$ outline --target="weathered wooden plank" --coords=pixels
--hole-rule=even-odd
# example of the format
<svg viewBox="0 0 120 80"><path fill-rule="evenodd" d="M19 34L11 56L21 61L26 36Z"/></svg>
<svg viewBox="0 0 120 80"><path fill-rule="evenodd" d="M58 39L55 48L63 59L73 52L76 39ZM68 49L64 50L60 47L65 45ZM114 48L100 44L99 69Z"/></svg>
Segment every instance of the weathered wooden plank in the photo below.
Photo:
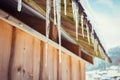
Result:
<svg viewBox="0 0 120 80"><path fill-rule="evenodd" d="M59 61L59 51L58 49L57 58L57 80L62 80L62 65Z"/></svg>
<svg viewBox="0 0 120 80"><path fill-rule="evenodd" d="M94 58L88 54L82 51L81 52L81 58L82 58L88 62L92 64L94 64L94 59L93 61Z"/></svg>
<svg viewBox="0 0 120 80"><path fill-rule="evenodd" d="M57 49L56 49L50 45L48 47L48 55L47 64L48 62L47 68L48 76L48 80L57 80Z"/></svg>
<svg viewBox="0 0 120 80"><path fill-rule="evenodd" d="M80 48L79 45L77 45L68 41L69 40L62 39L62 46L69 50L78 56L81 56L80 52Z"/></svg>
<svg viewBox="0 0 120 80"><path fill-rule="evenodd" d="M71 67L72 73L72 79L70 80L82 80L80 78L80 74L79 69L80 71L79 62L77 59L73 58L71 58L72 68Z"/></svg>
<svg viewBox="0 0 120 80"><path fill-rule="evenodd" d="M60 80L70 80L70 56L65 54L66 53L62 53L62 64L61 62L62 66L62 79Z"/></svg>
<svg viewBox="0 0 120 80"><path fill-rule="evenodd" d="M7 80L8 76L8 71L9 61L11 49L12 35L12 29L11 25L10 25L5 22L1 20L0 21L0 80Z"/></svg>
<svg viewBox="0 0 120 80"><path fill-rule="evenodd" d="M43 66L44 68L43 64L44 66L43 62L44 58L43 55L44 51L41 47L40 56L40 71L39 76L39 80L42 80L43 76L42 78L43 74ZM39 43L40 47L42 46L44 48L45 47L43 42L41 41L40 45Z"/></svg>
<svg viewBox="0 0 120 80"><path fill-rule="evenodd" d="M39 76L40 80L48 80L48 73L47 68L48 64L46 67L46 60L45 47L45 43L43 42L42 41L40 45L41 49L41 53L40 66L40 78Z"/></svg>
<svg viewBox="0 0 120 80"><path fill-rule="evenodd" d="M12 76L12 80L22 80L20 79L27 80L33 80L33 65L32 67L33 63L33 37L30 35L29 35L22 31L18 29L17 28L16 33L15 45L14 54L15 52L14 58L12 70L12 74L11 72Z"/></svg>
<svg viewBox="0 0 120 80"><path fill-rule="evenodd" d="M85 72L85 63L81 61L79 61L80 65L79 63L80 67L80 71L79 69L80 73L80 80L86 80L85 76L86 78L85 74L86 70Z"/></svg>
<svg viewBox="0 0 120 80"><path fill-rule="evenodd" d="M34 45L33 58L33 80L39 80L39 75L40 77L39 73L40 75L40 63L41 49L41 44L40 46L41 41L38 39L34 38Z"/></svg>
<svg viewBox="0 0 120 80"><path fill-rule="evenodd" d="M12 26L11 25L12 29L12 37L11 48L11 52L9 61L8 74L8 80L12 80L11 77L12 74L11 74L13 63L15 52L14 54L15 43L15 39L16 33L15 35L16 28Z"/></svg>

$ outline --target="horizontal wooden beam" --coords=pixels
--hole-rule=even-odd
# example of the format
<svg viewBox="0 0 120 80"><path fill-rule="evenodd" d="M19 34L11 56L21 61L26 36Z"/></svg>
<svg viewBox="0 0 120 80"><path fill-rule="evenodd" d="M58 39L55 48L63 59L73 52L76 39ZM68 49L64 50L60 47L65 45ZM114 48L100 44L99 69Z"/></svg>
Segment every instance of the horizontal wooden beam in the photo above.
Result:
<svg viewBox="0 0 120 80"><path fill-rule="evenodd" d="M92 64L94 64L94 62L93 57L87 54L83 51L81 49L81 58L82 58L88 62Z"/></svg>
<svg viewBox="0 0 120 80"><path fill-rule="evenodd" d="M80 48L79 45L69 42L68 40L62 39L62 43L61 41L63 47L64 47L69 50L75 54L80 57L81 56L80 52Z"/></svg>

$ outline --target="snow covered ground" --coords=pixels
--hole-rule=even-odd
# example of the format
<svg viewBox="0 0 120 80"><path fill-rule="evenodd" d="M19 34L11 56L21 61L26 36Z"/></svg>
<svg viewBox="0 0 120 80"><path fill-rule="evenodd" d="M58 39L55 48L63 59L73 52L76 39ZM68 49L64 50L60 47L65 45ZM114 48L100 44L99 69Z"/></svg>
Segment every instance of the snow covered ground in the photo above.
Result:
<svg viewBox="0 0 120 80"><path fill-rule="evenodd" d="M109 68L108 68L105 70L101 70L87 71L86 74L86 80L120 80L120 71L118 67L113 66Z"/></svg>

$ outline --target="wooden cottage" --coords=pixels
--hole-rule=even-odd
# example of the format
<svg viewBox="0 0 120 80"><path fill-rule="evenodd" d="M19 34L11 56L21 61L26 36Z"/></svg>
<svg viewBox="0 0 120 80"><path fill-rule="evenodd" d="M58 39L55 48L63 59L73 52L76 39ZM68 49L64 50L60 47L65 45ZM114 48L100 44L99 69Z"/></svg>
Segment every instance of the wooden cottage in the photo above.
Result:
<svg viewBox="0 0 120 80"><path fill-rule="evenodd" d="M95 56L103 60L108 60L110 63L110 59L108 56L97 35L90 22L87 18L87 14L85 13L84 9L81 4L78 0L62 0L60 3L60 0L1 0L0 3L0 80L86 80L85 77L85 64L87 63L94 64L93 60Z"/></svg>

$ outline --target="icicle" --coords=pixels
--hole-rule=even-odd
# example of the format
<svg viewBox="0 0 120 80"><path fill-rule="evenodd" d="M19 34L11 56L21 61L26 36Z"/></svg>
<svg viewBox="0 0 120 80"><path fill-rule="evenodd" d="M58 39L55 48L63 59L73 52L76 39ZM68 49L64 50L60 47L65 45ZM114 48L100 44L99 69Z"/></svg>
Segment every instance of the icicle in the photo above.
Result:
<svg viewBox="0 0 120 80"><path fill-rule="evenodd" d="M22 0L18 0L17 10L20 12L22 7Z"/></svg>
<svg viewBox="0 0 120 80"><path fill-rule="evenodd" d="M76 39L78 42L78 27L79 23L78 18L78 10L76 13Z"/></svg>
<svg viewBox="0 0 120 80"><path fill-rule="evenodd" d="M45 65L47 68L47 58L48 54L47 56L48 52L48 42L49 30L50 21L50 17L51 5L51 0L47 0L46 3L46 35L47 39L46 44L46 61Z"/></svg>
<svg viewBox="0 0 120 80"><path fill-rule="evenodd" d="M53 4L54 12L54 23L56 26L56 6L57 8L56 4L56 0L53 0Z"/></svg>
<svg viewBox="0 0 120 80"><path fill-rule="evenodd" d="M100 45L98 45L99 52L102 53L102 51Z"/></svg>
<svg viewBox="0 0 120 80"><path fill-rule="evenodd" d="M99 48L98 46L100 54L102 54L105 58L105 55L100 45L99 44Z"/></svg>
<svg viewBox="0 0 120 80"><path fill-rule="evenodd" d="M57 0L56 2L57 6L56 4L57 17L57 21L58 29L59 43L59 62L61 63L62 62L61 57L62 57L61 50L61 0Z"/></svg>
<svg viewBox="0 0 120 80"><path fill-rule="evenodd" d="M97 48L99 47L97 47L98 45L97 39L93 40L95 41L94 44L94 50L96 53L97 56L98 54Z"/></svg>
<svg viewBox="0 0 120 80"><path fill-rule="evenodd" d="M87 34L88 41L90 45L90 41L89 30L88 24L86 24Z"/></svg>
<svg viewBox="0 0 120 80"><path fill-rule="evenodd" d="M66 12L67 8L67 0L64 0L64 14L67 15L67 10Z"/></svg>
<svg viewBox="0 0 120 80"><path fill-rule="evenodd" d="M94 36L93 31L92 29L91 36L92 42L94 45Z"/></svg>
<svg viewBox="0 0 120 80"><path fill-rule="evenodd" d="M78 42L78 30L79 22L79 18L78 7L74 1L72 1L72 6L73 16L76 26L76 39Z"/></svg>
<svg viewBox="0 0 120 80"><path fill-rule="evenodd" d="M84 29L83 18L83 14L81 14L81 21L82 33L83 39L84 37Z"/></svg>
<svg viewBox="0 0 120 80"><path fill-rule="evenodd" d="M76 6L74 1L72 0L72 6L73 18L75 21L75 12Z"/></svg>

